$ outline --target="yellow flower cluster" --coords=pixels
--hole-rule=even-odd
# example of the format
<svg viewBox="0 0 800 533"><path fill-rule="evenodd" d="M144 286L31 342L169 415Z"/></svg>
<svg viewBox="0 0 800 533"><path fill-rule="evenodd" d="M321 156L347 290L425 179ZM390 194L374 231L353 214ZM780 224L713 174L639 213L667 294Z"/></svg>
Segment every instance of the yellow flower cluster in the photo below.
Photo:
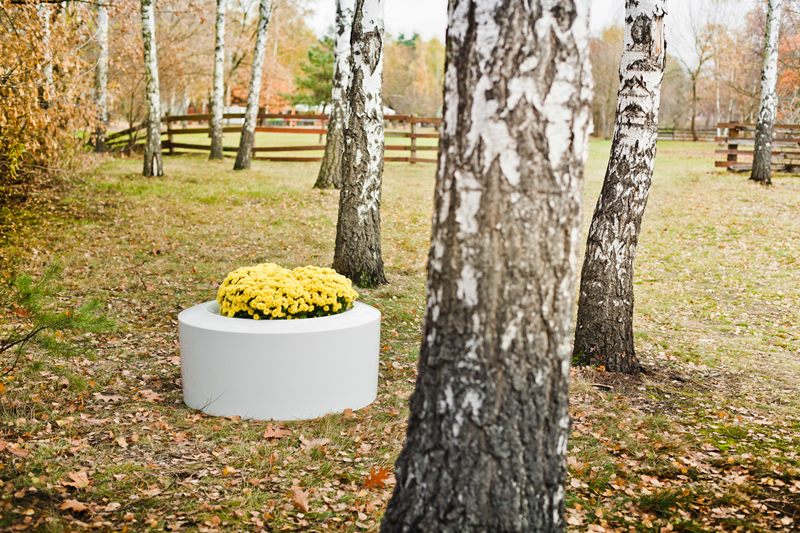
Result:
<svg viewBox="0 0 800 533"><path fill-rule="evenodd" d="M286 319L318 317L332 315L348 310L358 295L349 279L337 273L333 269L310 266L300 267L290 270L272 263L265 263L254 266L240 268L229 273L218 290L217 298L220 308L220 314L230 317L261 319Z"/></svg>

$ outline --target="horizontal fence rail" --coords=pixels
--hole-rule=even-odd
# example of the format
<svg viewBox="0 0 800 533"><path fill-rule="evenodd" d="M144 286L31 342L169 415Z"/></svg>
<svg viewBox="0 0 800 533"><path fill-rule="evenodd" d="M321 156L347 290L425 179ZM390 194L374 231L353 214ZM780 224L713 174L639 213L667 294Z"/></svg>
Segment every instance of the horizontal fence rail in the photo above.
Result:
<svg viewBox="0 0 800 533"><path fill-rule="evenodd" d="M736 172L744 172L752 170L756 125L752 124L731 122L733 123L721 123L717 126L720 130L727 131L727 135L716 138L720 148L716 149L717 158L714 167L723 168ZM796 172L800 171L800 124L776 124L774 128L771 164L774 171Z"/></svg>
<svg viewBox="0 0 800 533"><path fill-rule="evenodd" d="M689 141L694 141L713 142L717 134L717 130L711 129L697 129L693 132L691 129L673 128L659 128L658 133L658 140Z"/></svg>
<svg viewBox="0 0 800 533"><path fill-rule="evenodd" d="M327 133L328 116L324 114L281 114L259 113L255 132L279 134L317 135L317 143L283 144L272 146L259 146L257 135L252 158L260 160L290 162L321 161L325 147L324 137ZM385 138L407 140L407 143L389 142L385 144L385 161L416 163L436 163L435 153L438 149L438 128L441 119L433 117L419 117L412 115L385 115L386 125ZM184 115L167 115L162 120L162 150L169 155L203 152L210 152L210 114L188 114ZM129 152L141 149L146 126L142 124L108 135L106 142L110 149ZM240 133L245 113L227 113L222 116L224 120L223 133ZM179 140L183 136L193 136L204 135L209 141L199 142L195 139ZM233 146L224 146L223 152L236 152L238 148ZM420 139L436 139L437 141L420 144ZM294 155L299 152L315 152L308 155ZM399 151L403 155L393 155Z"/></svg>

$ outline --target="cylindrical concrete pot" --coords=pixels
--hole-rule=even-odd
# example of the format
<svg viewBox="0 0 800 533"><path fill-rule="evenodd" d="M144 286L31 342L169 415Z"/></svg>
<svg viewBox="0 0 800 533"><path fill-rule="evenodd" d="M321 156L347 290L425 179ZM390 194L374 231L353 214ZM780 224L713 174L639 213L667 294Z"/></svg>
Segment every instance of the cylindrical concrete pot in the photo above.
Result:
<svg viewBox="0 0 800 533"><path fill-rule="evenodd" d="M219 305L213 301L197 305L178 314L184 401L186 405L212 415L264 420L288 420L309 419L350 409L356 410L372 403L377 393L380 338L380 311L357 301L349 311L334 316L291 320L259 320L232 318L219 315Z"/></svg>

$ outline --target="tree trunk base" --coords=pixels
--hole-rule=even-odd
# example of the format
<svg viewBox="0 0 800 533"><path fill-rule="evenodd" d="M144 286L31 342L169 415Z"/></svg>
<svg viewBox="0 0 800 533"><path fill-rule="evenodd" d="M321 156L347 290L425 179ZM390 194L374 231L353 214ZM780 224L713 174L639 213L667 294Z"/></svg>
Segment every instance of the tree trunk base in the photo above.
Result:
<svg viewBox="0 0 800 533"><path fill-rule="evenodd" d="M634 352L618 351L600 351L596 344L591 344L588 349L575 349L573 356L573 365L585 367L588 366L597 367L601 366L607 371L628 374L637 374L643 372L643 368L639 362ZM605 355L609 353L613 355Z"/></svg>

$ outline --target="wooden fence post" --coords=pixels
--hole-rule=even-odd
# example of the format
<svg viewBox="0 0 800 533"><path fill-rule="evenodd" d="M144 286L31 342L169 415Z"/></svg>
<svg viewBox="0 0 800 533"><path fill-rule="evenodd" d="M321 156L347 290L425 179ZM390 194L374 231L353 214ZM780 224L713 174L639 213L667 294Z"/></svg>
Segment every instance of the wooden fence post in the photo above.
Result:
<svg viewBox="0 0 800 533"><path fill-rule="evenodd" d="M164 122L166 122L167 131L168 153L170 155L174 155L173 138L172 126L172 122L170 119L170 114L167 112L164 118Z"/></svg>
<svg viewBox="0 0 800 533"><path fill-rule="evenodd" d="M738 124L735 124L728 128L728 138L727 151L728 149L727 160L729 169L737 163L738 155L738 141L739 131Z"/></svg>
<svg viewBox="0 0 800 533"><path fill-rule="evenodd" d="M409 162L412 164L416 164L417 152L416 135L416 126L415 115L412 114L410 117L410 155Z"/></svg>

